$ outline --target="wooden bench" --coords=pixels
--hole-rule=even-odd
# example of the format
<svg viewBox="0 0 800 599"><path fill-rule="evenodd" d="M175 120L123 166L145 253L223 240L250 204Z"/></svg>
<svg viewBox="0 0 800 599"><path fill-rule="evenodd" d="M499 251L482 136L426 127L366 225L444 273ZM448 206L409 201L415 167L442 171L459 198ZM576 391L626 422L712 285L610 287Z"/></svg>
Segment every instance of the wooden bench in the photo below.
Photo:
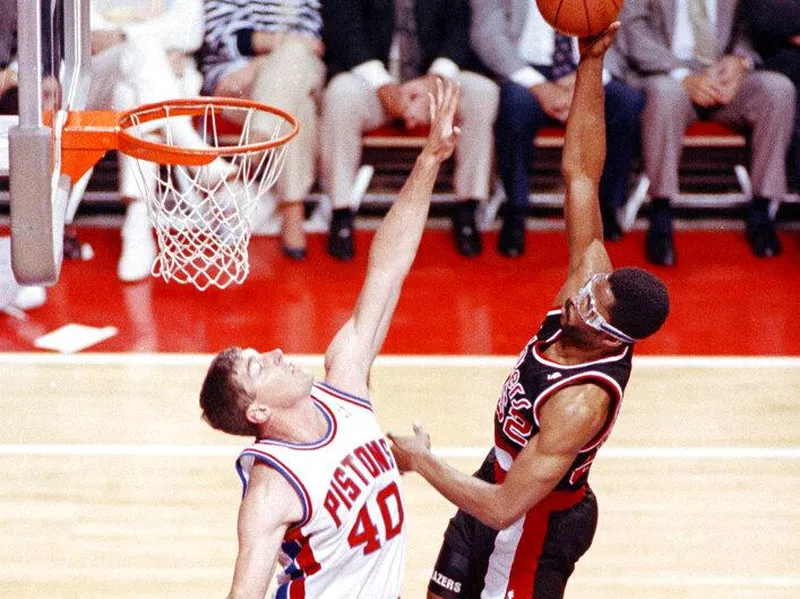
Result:
<svg viewBox="0 0 800 599"><path fill-rule="evenodd" d="M743 149L747 147L747 137L738 131L716 122L706 121L696 121L688 127L684 135L683 145L684 149L717 149L736 148ZM752 196L752 186L747 168L742 163L734 163L733 170L740 188L736 193L702 194L683 193L673 202L679 205L708 206L724 206L748 201ZM620 214L620 224L624 230L630 230L633 226L640 209L648 198L650 181L646 174L641 173ZM773 214L777 211L777 201L772 208Z"/></svg>
<svg viewBox="0 0 800 599"><path fill-rule="evenodd" d="M428 133L428 127L418 127L410 130L394 125L385 125L363 135L363 148L377 148L386 149L397 148L420 149L424 146ZM548 126L540 129L534 141L535 146L539 148L563 148L564 132L564 127Z"/></svg>
<svg viewBox="0 0 800 599"><path fill-rule="evenodd" d="M697 121L687 129L684 139L684 149L715 149L734 148L743 149L747 147L747 136L721 124L707 121ZM386 125L364 134L362 143L365 150L392 151L420 150L424 145L428 134L428 127L419 127L409 130L396 125ZM752 194L752 188L747 170L742 164L736 163L733 168L740 189L736 193L718 194L683 194L675 202L696 205L721 206L748 201ZM627 231L632 227L642 205L647 201L650 182L646 175L640 174L625 205L621 210L620 223ZM534 141L535 148L558 150L563 147L565 130L563 126L548 126L540 129ZM491 198L482 207L478 217L480 228L490 228L505 197L502 185L496 184ZM326 229L331 208L324 193L316 193L318 205L309 222L309 230ZM359 172L355 186L353 208L357 210L369 186L374 169L365 164ZM237 143L241 132L239 124L220 119L216 126L221 143ZM563 201L561 193L532 194L531 202L556 206ZM366 194L370 202L390 201L394 194ZM777 211L778 202L773 202L772 212ZM274 222L267 229L276 228Z"/></svg>

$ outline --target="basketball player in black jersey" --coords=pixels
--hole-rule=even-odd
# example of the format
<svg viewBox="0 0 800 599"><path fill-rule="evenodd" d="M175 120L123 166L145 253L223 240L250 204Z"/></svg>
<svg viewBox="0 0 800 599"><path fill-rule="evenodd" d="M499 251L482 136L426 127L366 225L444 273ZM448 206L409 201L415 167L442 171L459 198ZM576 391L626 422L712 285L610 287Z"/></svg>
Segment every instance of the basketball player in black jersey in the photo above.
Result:
<svg viewBox="0 0 800 599"><path fill-rule="evenodd" d="M628 379L635 342L656 332L667 318L669 302L665 285L653 275L638 268L613 269L604 245L597 190L605 158L605 128L602 77L603 57L620 26L616 22L602 35L580 41L581 57L567 128L561 169L566 182L565 214L569 259L567 279L536 335L526 345L505 384L494 415L495 444L477 474L471 477L454 469L431 454L429 435L418 425L413 436L389 435L400 471L416 471L460 509L449 525L429 586L428 599L548 599L561 598L576 561L590 546L597 523L597 502L586 481L596 452L611 432Z"/></svg>

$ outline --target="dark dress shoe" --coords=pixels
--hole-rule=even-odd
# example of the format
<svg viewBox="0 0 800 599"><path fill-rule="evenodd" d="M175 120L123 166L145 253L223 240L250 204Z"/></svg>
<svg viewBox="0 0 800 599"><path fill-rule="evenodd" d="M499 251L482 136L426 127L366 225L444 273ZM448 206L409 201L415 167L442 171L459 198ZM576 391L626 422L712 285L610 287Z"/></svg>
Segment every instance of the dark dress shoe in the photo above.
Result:
<svg viewBox="0 0 800 599"><path fill-rule="evenodd" d="M614 220L612 221L604 221L603 226L604 240L614 242L621 240L623 233L621 228L619 224Z"/></svg>
<svg viewBox="0 0 800 599"><path fill-rule="evenodd" d="M351 259L354 255L355 251L353 237L353 213L348 209L338 209L333 212L328 239L328 251L330 255L339 260L345 261Z"/></svg>
<svg viewBox="0 0 800 599"><path fill-rule="evenodd" d="M285 256L289 258L294 261L300 262L305 260L307 252L306 248L290 248L286 246L282 246L282 250Z"/></svg>
<svg viewBox="0 0 800 599"><path fill-rule="evenodd" d="M773 222L769 218L754 222L748 222L746 230L747 238L751 246L752 251L755 256L761 258L777 256L781 253L782 249L781 243L777 235Z"/></svg>
<svg viewBox="0 0 800 599"><path fill-rule="evenodd" d="M498 250L501 255L511 258L518 258L525 252L525 225L524 218L518 218L506 218L503 223L499 236L498 243Z"/></svg>
<svg viewBox="0 0 800 599"><path fill-rule="evenodd" d="M453 206L452 218L453 232L457 250L462 256L469 257L477 257L482 251L482 240L475 221L475 213L477 206L477 202L473 200L459 202Z"/></svg>
<svg viewBox="0 0 800 599"><path fill-rule="evenodd" d="M661 266L674 266L676 262L676 257L673 242L672 231L656 231L652 229L648 231L646 241L646 257L647 261L653 264Z"/></svg>

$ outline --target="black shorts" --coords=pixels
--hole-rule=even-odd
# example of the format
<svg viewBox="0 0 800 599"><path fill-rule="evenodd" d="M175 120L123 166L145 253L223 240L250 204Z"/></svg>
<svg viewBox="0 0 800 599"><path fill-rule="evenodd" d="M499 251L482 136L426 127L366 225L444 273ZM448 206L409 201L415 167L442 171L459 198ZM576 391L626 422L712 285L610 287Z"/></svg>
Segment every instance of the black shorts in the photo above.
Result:
<svg viewBox="0 0 800 599"><path fill-rule="evenodd" d="M532 557L535 571L530 573L530 584L526 586L525 594L515 593L515 599L560 599L563 595L567 580L572 573L576 562L590 547L597 526L597 503L593 492L587 487L581 500L567 509L560 510L546 509L547 499L533 508L529 514L538 509L547 511L540 515L545 523L544 537L539 554ZM444 534L444 540L428 587L428 591L445 599L479 599L484 586L490 558L494 549L498 532L469 515L459 510L451 520ZM494 455L490 454L475 475L483 480L494 482Z"/></svg>

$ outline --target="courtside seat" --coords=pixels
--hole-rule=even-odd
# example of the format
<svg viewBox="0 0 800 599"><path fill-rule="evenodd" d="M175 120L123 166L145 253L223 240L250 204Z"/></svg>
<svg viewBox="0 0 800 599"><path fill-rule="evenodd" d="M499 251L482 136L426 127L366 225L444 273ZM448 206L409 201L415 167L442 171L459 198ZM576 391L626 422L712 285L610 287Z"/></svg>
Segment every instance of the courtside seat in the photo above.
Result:
<svg viewBox="0 0 800 599"><path fill-rule="evenodd" d="M405 130L401 125L389 124L367 133L363 136L363 147L370 148L390 149L395 148L423 148L428 134L428 127L423 126ZM564 127L553 126L540 129L534 142L536 147L547 148L558 148L563 147Z"/></svg>
<svg viewBox="0 0 800 599"><path fill-rule="evenodd" d="M421 149L424 145L429 131L428 127L418 127L408 130L397 124L390 124L378 128L365 134L362 139L364 149L389 150L395 150ZM494 191L487 202L482 204L476 217L478 225L481 229L490 228L495 220L500 206L505 198L501 185L496 183ZM548 126L540 129L534 141L536 147L542 149L559 149L563 147L565 130L563 126ZM539 196L543 203L560 203L560 199L553 198L551 194L544 194ZM361 177L369 177L372 173L371 167L362 166L360 173ZM358 191L365 189L363 182Z"/></svg>
<svg viewBox="0 0 800 599"><path fill-rule="evenodd" d="M747 147L747 139L745 135L730 127L716 122L699 120L690 125L685 132L683 143L685 149L743 149ZM733 168L740 190L734 193L708 193L698 194L682 193L674 203L695 206L725 206L749 201L752 196L752 186L747 168L742 163L734 163ZM640 209L648 198L650 183L648 176L642 173L621 212L620 223L624 230L631 230ZM770 209L773 218L777 211L779 202L775 201Z"/></svg>
<svg viewBox="0 0 800 599"><path fill-rule="evenodd" d="M693 149L743 149L747 147L747 137L740 132L719 123L707 121L696 121L685 132L683 147ZM419 150L423 147L428 134L427 126L408 129L396 124L387 124L363 135L363 148L385 151ZM677 202L696 205L721 206L748 201L752 195L752 188L747 170L742 164L736 163L733 167L740 190L735 193L707 194L683 194ZM631 229L642 205L647 201L650 182L646 175L641 174L620 215L620 223L625 230ZM540 129L534 141L537 148L558 150L563 147L565 130L564 126L548 126ZM486 228L491 226L505 197L502 186L498 184L491 198L482 209L479 215L479 226ZM221 143L238 143L241 127L235 123L219 118L217 130ZM542 198L532 195L532 201L544 204L556 204L561 201L560 194L541 194ZM364 166L360 175L360 189L365 190L372 175L372 167ZM778 202L774 202L771 213L777 212ZM321 206L325 217L330 208ZM356 200L353 209L359 208Z"/></svg>
<svg viewBox="0 0 800 599"><path fill-rule="evenodd" d="M684 135L683 147L745 147L747 143L746 136L731 128L719 123L710 121L696 121L688 127Z"/></svg>

